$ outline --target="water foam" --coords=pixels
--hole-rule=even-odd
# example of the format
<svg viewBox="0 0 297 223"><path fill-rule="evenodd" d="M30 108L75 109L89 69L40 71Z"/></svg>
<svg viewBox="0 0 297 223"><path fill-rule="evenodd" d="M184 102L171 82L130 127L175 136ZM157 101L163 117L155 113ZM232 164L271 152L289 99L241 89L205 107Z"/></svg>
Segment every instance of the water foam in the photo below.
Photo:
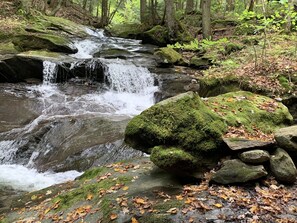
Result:
<svg viewBox="0 0 297 223"><path fill-rule="evenodd" d="M69 171L61 173L53 173L49 172L39 173L34 169L30 169L24 166L20 165L0 165L0 186L10 186L15 189L19 190L28 191L33 191L42 189L48 187L52 185L61 183L72 180L81 175L82 173L75 171Z"/></svg>

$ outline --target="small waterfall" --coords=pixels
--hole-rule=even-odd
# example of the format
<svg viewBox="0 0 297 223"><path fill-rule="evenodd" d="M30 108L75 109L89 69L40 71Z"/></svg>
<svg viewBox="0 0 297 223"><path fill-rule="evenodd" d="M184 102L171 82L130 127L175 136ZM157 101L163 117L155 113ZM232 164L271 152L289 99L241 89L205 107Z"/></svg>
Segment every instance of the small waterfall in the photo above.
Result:
<svg viewBox="0 0 297 223"><path fill-rule="evenodd" d="M154 77L147 68L142 67L138 67L131 63L127 63L123 64L118 60L111 63L107 64L106 73L105 73L108 83L110 83L112 90L121 93L132 93L143 94L152 93L147 90L154 86Z"/></svg>
<svg viewBox="0 0 297 223"><path fill-rule="evenodd" d="M43 64L43 84L48 85L55 82L57 78L58 65L55 63L48 61L44 61Z"/></svg>

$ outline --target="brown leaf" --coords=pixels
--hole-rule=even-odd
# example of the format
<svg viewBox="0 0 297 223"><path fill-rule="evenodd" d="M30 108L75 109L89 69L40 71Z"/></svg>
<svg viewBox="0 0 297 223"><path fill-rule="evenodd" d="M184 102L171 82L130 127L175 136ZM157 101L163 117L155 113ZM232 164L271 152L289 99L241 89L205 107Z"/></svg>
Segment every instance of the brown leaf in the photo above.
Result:
<svg viewBox="0 0 297 223"><path fill-rule="evenodd" d="M110 216L110 219L113 220L117 219L118 218L117 214L112 213Z"/></svg>
<svg viewBox="0 0 297 223"><path fill-rule="evenodd" d="M137 219L133 217L132 216L131 223L139 223Z"/></svg>

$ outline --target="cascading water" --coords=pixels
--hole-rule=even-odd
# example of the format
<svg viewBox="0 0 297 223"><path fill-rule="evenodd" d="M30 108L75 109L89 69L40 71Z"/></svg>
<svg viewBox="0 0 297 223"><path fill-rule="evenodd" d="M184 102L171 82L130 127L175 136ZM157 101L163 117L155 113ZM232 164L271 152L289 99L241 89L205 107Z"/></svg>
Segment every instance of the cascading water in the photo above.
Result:
<svg viewBox="0 0 297 223"><path fill-rule="evenodd" d="M30 191L40 189L58 183L73 179L82 173L75 171L68 171L59 173L47 172L39 172L35 169L37 161L42 157L50 156L62 146L56 142L52 142L55 137L63 143L63 153L67 153L71 148L67 143L79 136L80 128L83 136L87 130L83 129L85 120L90 120L94 117L99 117L98 125L94 120L96 128L90 132L97 131L99 135L93 136L97 139L107 134L111 139L110 143L120 138L114 138L114 133L109 133L109 122L114 123L128 119L154 104L154 93L159 89L155 84L155 77L146 67L138 66L139 62L138 58L144 58L142 54L136 55L135 50L143 48L138 41L115 38L108 38L104 36L102 31L94 31L87 28L87 33L92 36L85 40L78 40L74 43L79 52L73 55L73 61L70 70L82 63L87 64L88 72L96 72L98 61L102 64L104 72L105 82L95 87L86 85L74 86L69 83L61 85L55 83L57 78L58 62L43 61L43 83L40 85L26 86L27 92L20 96L14 96L28 98L38 104L34 111L39 115L25 125L0 133L0 185L10 186L16 189ZM92 54L100 50L110 48L127 49L131 54L135 55L135 61L132 56L129 60L93 58ZM55 127L56 123L65 123L71 127L64 132L57 131L59 135L51 135L51 129ZM96 148L97 144L91 143L92 139L83 138L85 146L89 143L89 148ZM24 158L20 151L26 151L30 155ZM31 144L32 138L38 142ZM108 119L108 123L99 120ZM98 129L102 124L102 130Z"/></svg>

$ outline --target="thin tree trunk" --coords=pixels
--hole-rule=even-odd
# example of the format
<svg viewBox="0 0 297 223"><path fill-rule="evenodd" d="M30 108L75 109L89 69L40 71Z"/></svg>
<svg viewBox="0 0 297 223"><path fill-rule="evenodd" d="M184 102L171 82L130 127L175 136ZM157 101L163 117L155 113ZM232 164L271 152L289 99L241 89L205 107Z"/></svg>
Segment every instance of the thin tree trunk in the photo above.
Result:
<svg viewBox="0 0 297 223"><path fill-rule="evenodd" d="M202 26L203 38L206 39L210 39L211 37L211 19L210 15L211 11L211 0L202 0Z"/></svg>
<svg viewBox="0 0 297 223"><path fill-rule="evenodd" d="M291 31L292 26L292 22L291 13L294 8L294 5L292 0L288 0L288 14L287 18L286 31L289 32Z"/></svg>
<svg viewBox="0 0 297 223"><path fill-rule="evenodd" d="M101 26L104 27L107 25L108 25L108 0L102 0L101 11Z"/></svg>
<svg viewBox="0 0 297 223"><path fill-rule="evenodd" d="M50 14L50 16L55 16L57 12L58 12L61 7L63 0L58 0L58 2L56 6L52 11Z"/></svg>
<svg viewBox="0 0 297 223"><path fill-rule="evenodd" d="M175 38L176 30L176 24L175 13L173 0L165 0L166 10L165 8L166 20L166 25L168 29L169 33L169 37L171 38Z"/></svg>
<svg viewBox="0 0 297 223"><path fill-rule="evenodd" d="M194 9L194 0L187 0L186 3L186 7L185 12L188 13L192 12Z"/></svg>
<svg viewBox="0 0 297 223"><path fill-rule="evenodd" d="M248 11L254 11L254 6L255 0L251 0L249 6Z"/></svg>
<svg viewBox="0 0 297 223"><path fill-rule="evenodd" d="M146 17L147 9L147 4L146 0L140 0L140 19L141 23L145 23L146 21L147 15Z"/></svg>

